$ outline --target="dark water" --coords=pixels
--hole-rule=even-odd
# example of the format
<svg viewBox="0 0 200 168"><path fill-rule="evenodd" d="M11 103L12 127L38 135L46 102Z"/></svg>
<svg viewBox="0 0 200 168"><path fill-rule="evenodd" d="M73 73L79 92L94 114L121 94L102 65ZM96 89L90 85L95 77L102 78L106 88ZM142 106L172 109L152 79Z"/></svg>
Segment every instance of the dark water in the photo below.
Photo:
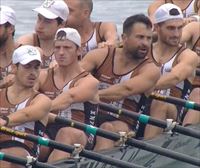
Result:
<svg viewBox="0 0 200 168"><path fill-rule="evenodd" d="M124 21L128 16L138 13L147 13L147 9L148 5L154 0L93 0L94 4L94 9L92 15L92 20L101 21L114 21L117 25L119 34L121 33L123 20ZM44 0L0 0L0 4L2 5L6 5L12 7L16 12L17 18L16 33L16 37L26 33L33 32L34 30L34 26L36 19L36 14L32 9L40 5L43 1Z"/></svg>

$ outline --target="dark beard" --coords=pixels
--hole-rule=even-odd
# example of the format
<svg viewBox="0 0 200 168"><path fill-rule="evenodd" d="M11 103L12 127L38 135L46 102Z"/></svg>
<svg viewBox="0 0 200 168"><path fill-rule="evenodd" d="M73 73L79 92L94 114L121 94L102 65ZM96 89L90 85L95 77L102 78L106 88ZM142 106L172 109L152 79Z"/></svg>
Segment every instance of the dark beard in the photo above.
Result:
<svg viewBox="0 0 200 168"><path fill-rule="evenodd" d="M133 50L130 52L132 59L140 60L145 58L148 52L145 54L141 53L140 54L138 50Z"/></svg>
<svg viewBox="0 0 200 168"><path fill-rule="evenodd" d="M8 38L9 37L4 34L0 39L0 48L2 48L6 43L8 39Z"/></svg>

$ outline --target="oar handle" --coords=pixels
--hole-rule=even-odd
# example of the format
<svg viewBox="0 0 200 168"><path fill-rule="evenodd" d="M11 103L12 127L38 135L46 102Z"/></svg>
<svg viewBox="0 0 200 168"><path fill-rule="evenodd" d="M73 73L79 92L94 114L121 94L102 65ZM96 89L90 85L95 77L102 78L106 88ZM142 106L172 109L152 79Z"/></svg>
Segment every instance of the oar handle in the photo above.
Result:
<svg viewBox="0 0 200 168"><path fill-rule="evenodd" d="M9 162L10 162L21 165L27 166L27 164L32 164L30 163L29 163L28 159L23 159L25 158L18 157L11 155L0 152L0 161L3 160ZM57 168L59 167L55 166L45 163L42 163L37 161L35 161L32 165L38 168Z"/></svg>
<svg viewBox="0 0 200 168"><path fill-rule="evenodd" d="M0 132L10 135L15 136L19 138L25 139L36 143L37 144L50 147L53 148L70 153L71 153L76 149L74 148L76 147L67 145L45 138L34 135L29 134L14 130L11 129L6 127L0 127ZM112 158L95 152L83 149L80 153L79 155L94 160L116 166L126 168L145 168L142 166L136 165L132 163L130 163Z"/></svg>
<svg viewBox="0 0 200 168"><path fill-rule="evenodd" d="M155 153L172 158L181 161L195 165L200 166L200 160L187 155L176 152L163 148L137 140L136 139L128 138L126 144L133 146L137 148L149 151ZM55 122L66 124L66 126L70 126L75 128L80 129L88 133L92 133L94 135L98 135L115 141L120 139L120 135L119 134L108 131L98 128L91 126L78 122L60 117L56 117Z"/></svg>
<svg viewBox="0 0 200 168"><path fill-rule="evenodd" d="M193 109L199 111L200 111L200 104L195 103L195 102L183 100L183 99L178 98L170 96L164 96L159 94L153 93L150 95L150 99L151 98L165 102L177 105L182 106L189 109Z"/></svg>

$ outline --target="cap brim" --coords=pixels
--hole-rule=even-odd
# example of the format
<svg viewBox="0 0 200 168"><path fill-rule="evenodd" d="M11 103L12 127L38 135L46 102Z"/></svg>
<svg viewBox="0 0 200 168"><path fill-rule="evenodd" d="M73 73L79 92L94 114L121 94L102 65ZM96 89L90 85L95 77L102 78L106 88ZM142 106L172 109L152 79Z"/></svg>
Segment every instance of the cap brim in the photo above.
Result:
<svg viewBox="0 0 200 168"><path fill-rule="evenodd" d="M40 14L46 18L49 19L55 19L59 17L53 13L45 8L39 7L32 10Z"/></svg>
<svg viewBox="0 0 200 168"><path fill-rule="evenodd" d="M0 17L0 25L2 25L6 23L7 22L8 22L6 19L1 16Z"/></svg>
<svg viewBox="0 0 200 168"><path fill-rule="evenodd" d="M25 65L33 61L40 61L38 62L42 63L41 59L37 58L29 59L31 58L27 59L26 59L20 62L20 64Z"/></svg>

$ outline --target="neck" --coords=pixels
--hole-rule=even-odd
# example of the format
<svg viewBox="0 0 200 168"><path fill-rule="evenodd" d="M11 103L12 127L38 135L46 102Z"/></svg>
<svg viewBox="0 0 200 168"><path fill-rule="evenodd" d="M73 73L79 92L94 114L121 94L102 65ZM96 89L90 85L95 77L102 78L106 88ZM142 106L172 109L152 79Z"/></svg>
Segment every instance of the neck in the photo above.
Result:
<svg viewBox="0 0 200 168"><path fill-rule="evenodd" d="M56 72L59 77L63 82L67 82L75 77L80 74L83 70L80 66L79 67L78 61L70 65L66 66L58 66L58 69L57 67Z"/></svg>
<svg viewBox="0 0 200 168"><path fill-rule="evenodd" d="M54 45L54 39L44 40L40 39L39 42L40 40L40 47L43 51L45 56L46 54L47 56L52 54L53 53Z"/></svg>
<svg viewBox="0 0 200 168"><path fill-rule="evenodd" d="M82 43L86 41L89 35L89 37L90 37L94 30L94 23L90 21L92 20L88 19L82 22L84 23L75 29L79 30L78 31L82 39Z"/></svg>
<svg viewBox="0 0 200 168"><path fill-rule="evenodd" d="M11 61L13 52L15 48L15 44L13 39L11 38L9 38L5 43L4 45L0 47L0 61L1 59L0 64L0 66L3 67L8 65Z"/></svg>

